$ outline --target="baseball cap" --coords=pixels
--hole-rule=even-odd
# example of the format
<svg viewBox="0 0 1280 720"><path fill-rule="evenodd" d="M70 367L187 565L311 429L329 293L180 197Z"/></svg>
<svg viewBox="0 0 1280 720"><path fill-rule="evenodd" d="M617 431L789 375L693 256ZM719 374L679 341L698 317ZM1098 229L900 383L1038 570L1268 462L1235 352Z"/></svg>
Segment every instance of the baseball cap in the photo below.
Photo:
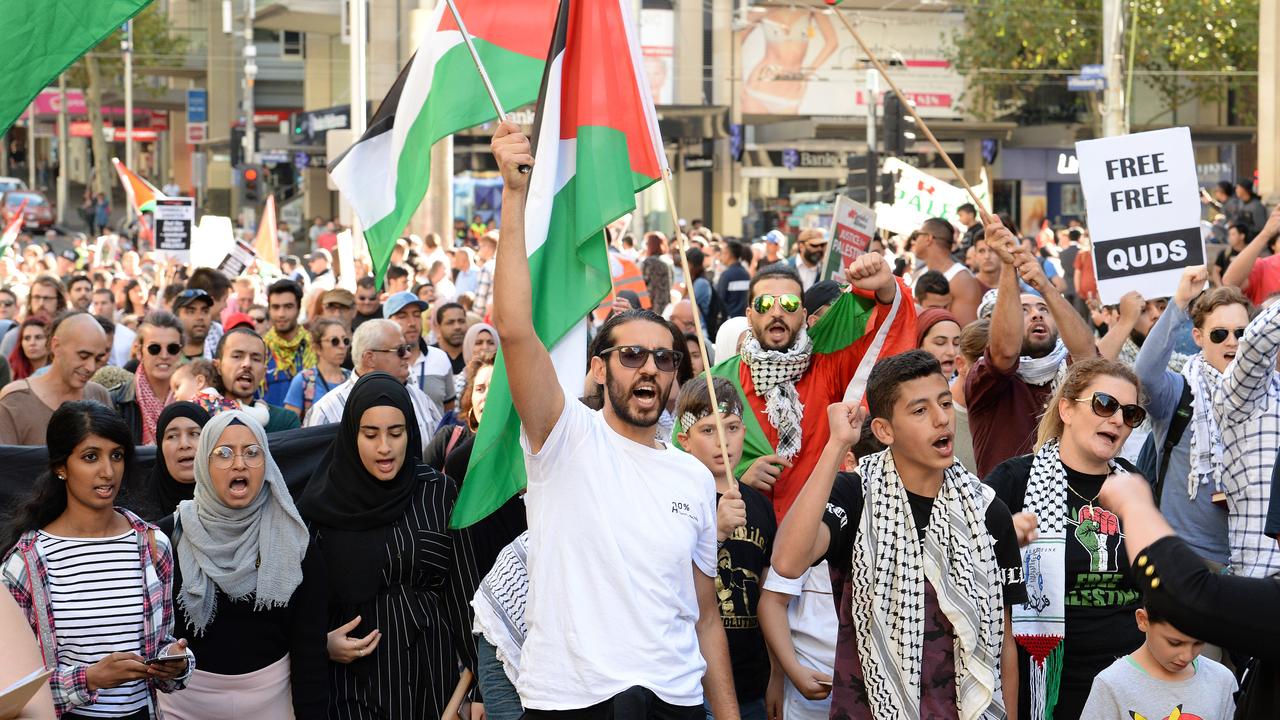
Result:
<svg viewBox="0 0 1280 720"><path fill-rule="evenodd" d="M814 284L803 293L803 304L807 314L812 315L838 298L842 291L841 286L833 280L823 280Z"/></svg>
<svg viewBox="0 0 1280 720"><path fill-rule="evenodd" d="M383 306L383 318L390 318L397 313L411 305L415 305L422 311L427 311L428 304L416 297L413 293L407 291L403 291L394 294L387 299Z"/></svg>
<svg viewBox="0 0 1280 720"><path fill-rule="evenodd" d="M784 241L786 237L784 233L777 229L772 230L764 236L764 242L772 244L780 244Z"/></svg>
<svg viewBox="0 0 1280 720"><path fill-rule="evenodd" d="M252 330L256 329L255 323L249 315L239 312L229 315L224 326L225 331L230 331L237 327L243 326Z"/></svg>
<svg viewBox="0 0 1280 720"><path fill-rule="evenodd" d="M206 302L210 308L214 303L211 297L205 290L196 288L190 288L183 291L176 296L172 302L172 311L175 313L182 308L195 302Z"/></svg>
<svg viewBox="0 0 1280 720"><path fill-rule="evenodd" d="M355 306L355 299L353 293L346 289L338 288L324 293L322 297L322 307L331 304L338 304L351 308Z"/></svg>
<svg viewBox="0 0 1280 720"><path fill-rule="evenodd" d="M318 248L303 256L303 261L309 263L318 258L322 258L331 263L332 261L332 255L326 248Z"/></svg>

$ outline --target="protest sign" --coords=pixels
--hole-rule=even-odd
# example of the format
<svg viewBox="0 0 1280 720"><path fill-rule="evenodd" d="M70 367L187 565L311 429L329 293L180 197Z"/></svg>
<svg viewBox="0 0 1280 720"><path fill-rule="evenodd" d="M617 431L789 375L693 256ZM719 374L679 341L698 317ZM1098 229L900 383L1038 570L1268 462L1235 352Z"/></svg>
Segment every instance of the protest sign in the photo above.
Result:
<svg viewBox="0 0 1280 720"><path fill-rule="evenodd" d="M857 258L868 251L876 228L876 215L870 208L841 194L835 204L830 231L830 240L822 265L821 279L828 279L843 282L845 269Z"/></svg>
<svg viewBox="0 0 1280 720"><path fill-rule="evenodd" d="M216 268L230 250L235 246L235 233L231 218L224 216L207 215L202 215L194 230L190 266Z"/></svg>
<svg viewBox="0 0 1280 720"><path fill-rule="evenodd" d="M229 278L233 280L242 274L253 262L256 254L252 246L244 241L237 239L235 245L216 268Z"/></svg>
<svg viewBox="0 0 1280 720"><path fill-rule="evenodd" d="M173 197L156 198L154 213L156 227L156 250L168 256L172 261L185 264L189 262L195 215L195 200L191 198Z"/></svg>
<svg viewBox="0 0 1280 720"><path fill-rule="evenodd" d="M925 220L936 217L944 219L959 227L958 207L972 201L964 189L950 184L896 158L890 157L882 163L881 172L895 176L894 202L890 204L875 203L876 221L879 228L905 236L920 228ZM991 204L989 186L984 168L979 183L973 185L974 192L988 208Z"/></svg>
<svg viewBox="0 0 1280 720"><path fill-rule="evenodd" d="M1085 197L1100 302L1107 305L1116 304L1124 293L1138 290L1146 299L1173 295L1184 267L1205 264L1205 250L1200 229L1201 206L1195 162L1189 128L1181 127L1080 142L1076 144L1082 190Z"/></svg>

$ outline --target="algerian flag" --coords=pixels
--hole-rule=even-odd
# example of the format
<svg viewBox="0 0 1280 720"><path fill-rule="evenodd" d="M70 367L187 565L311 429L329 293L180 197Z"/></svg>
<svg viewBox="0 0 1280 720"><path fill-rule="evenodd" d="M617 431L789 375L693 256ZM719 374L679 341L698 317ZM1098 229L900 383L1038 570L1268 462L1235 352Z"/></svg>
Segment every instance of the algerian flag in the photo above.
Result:
<svg viewBox="0 0 1280 720"><path fill-rule="evenodd" d="M165 198L164 194L140 176L131 171L117 158L112 158L112 162L127 196L128 201L136 214L140 216L146 212L153 212L155 208L155 200Z"/></svg>
<svg viewBox="0 0 1280 720"><path fill-rule="evenodd" d="M534 330L550 351L567 402L577 402L586 370L587 316L611 289L611 276L603 230L608 223L635 209L635 194L662 178L666 165L656 115L645 78L635 30L630 24L632 0L561 0L537 111L538 127L535 131L535 157L526 209L525 243L529 257ZM519 420L510 397L503 356L499 354L466 477L451 520L453 527L464 527L485 518L525 486L524 456L519 443Z"/></svg>
<svg viewBox="0 0 1280 720"><path fill-rule="evenodd" d="M4 60L0 62L0 134L5 133L42 90L71 64L146 7L152 0L77 0L70 2L51 0L8 1L0 4L0 25L11 39L6 46Z"/></svg>
<svg viewBox="0 0 1280 720"><path fill-rule="evenodd" d="M364 135L329 166L329 174L362 223L379 288L385 274L394 245L425 196L430 178L430 151L433 144L445 136L496 119L495 110L445 1L440 0L428 28L434 28L402 71L374 115ZM555 0L522 0L517 4L476 0L455 1L505 110L535 101L554 22Z"/></svg>

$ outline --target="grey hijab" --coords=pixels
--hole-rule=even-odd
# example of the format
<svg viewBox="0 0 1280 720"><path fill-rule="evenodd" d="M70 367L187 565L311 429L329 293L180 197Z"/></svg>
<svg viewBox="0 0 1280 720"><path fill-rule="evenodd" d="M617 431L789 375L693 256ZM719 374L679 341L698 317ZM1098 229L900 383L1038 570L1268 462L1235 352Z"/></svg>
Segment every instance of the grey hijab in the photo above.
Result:
<svg viewBox="0 0 1280 720"><path fill-rule="evenodd" d="M177 599L196 635L202 634L213 618L218 588L232 600L254 595L256 609L286 606L302 578L301 564L308 545L308 533L288 491L279 468L271 456L263 427L246 412L228 411L216 415L202 431L196 459L194 499L183 501L178 508L181 531L176 551L184 579ZM264 485L258 495L246 509L231 509L224 505L213 490L209 464L210 453L219 445L224 430L236 420L248 428L266 453Z"/></svg>

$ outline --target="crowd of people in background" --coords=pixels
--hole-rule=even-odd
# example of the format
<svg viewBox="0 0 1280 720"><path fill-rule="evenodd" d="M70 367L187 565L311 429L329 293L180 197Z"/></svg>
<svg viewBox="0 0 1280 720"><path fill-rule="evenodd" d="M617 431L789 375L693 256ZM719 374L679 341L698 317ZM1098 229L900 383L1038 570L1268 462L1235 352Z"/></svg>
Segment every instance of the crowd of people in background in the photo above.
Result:
<svg viewBox="0 0 1280 720"><path fill-rule="evenodd" d="M615 287L592 316L590 365L581 396L560 392L550 355L534 332L522 225L529 141L505 124L493 142L506 184L501 218L461 220L447 233L401 238L380 284L366 255L349 258L355 277L341 277L335 224L318 219L296 238L285 230L281 267L256 266L236 278L138 249L85 214L99 237L78 236L67 251L26 236L0 262L0 445L47 447L48 461L0 526L0 641L52 669L51 693L28 707L34 718L412 718L440 716L464 667L478 678L467 697L468 718L1005 718L1233 717L1275 717L1280 707L1276 624L1259 617L1280 594L1280 510L1271 493L1280 433L1280 209L1268 213L1246 182L1205 192L1209 265L1187 268L1175 293L1100 303L1087 226L1077 220L1020 233L1011 218L961 206L957 222L930 217L908 236L883 235L834 277L822 274L831 239L823 228L778 229L754 240L722 236L695 218L674 231L631 234L627 217L605 229ZM471 459L500 349L521 429L529 489L474 526L457 530L448 522ZM295 484L277 449L308 433L325 435L316 471ZM150 475L134 480L136 454L154 445Z"/></svg>

